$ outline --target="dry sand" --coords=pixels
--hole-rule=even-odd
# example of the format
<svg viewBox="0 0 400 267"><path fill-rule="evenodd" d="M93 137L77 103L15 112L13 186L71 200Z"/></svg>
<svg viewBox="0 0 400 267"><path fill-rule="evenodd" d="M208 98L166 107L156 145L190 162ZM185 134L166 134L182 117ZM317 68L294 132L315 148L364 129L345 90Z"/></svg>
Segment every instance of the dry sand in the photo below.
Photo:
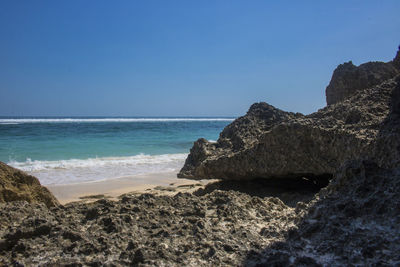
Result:
<svg viewBox="0 0 400 267"><path fill-rule="evenodd" d="M216 180L201 180L197 181L185 179L178 179L176 176L176 172L164 172L162 173L157 173L129 176L118 178L100 181L61 185L50 185L46 186L55 196L61 204L65 204L69 202L78 201L91 201L95 199L105 197L114 199L123 194L128 193L144 193L149 192L157 194L175 194L179 192L190 192L202 187L210 182L214 182Z"/></svg>

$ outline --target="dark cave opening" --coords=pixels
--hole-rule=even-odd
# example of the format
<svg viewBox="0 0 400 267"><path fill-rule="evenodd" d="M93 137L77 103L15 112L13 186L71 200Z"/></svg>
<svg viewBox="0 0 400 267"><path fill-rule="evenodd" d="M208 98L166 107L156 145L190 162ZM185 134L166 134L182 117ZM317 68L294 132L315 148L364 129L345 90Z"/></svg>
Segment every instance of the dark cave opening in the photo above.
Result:
<svg viewBox="0 0 400 267"><path fill-rule="evenodd" d="M243 181L235 180L222 180L212 183L206 185L204 189L199 189L193 193L194 195L201 196L212 192L216 190L227 191L231 190L241 192L249 195L263 198L266 197L276 197L282 200L287 206L295 207L298 201L309 202L320 189L328 185L330 180L333 177L332 174L314 175L310 174L303 174L301 175L292 175L287 177L271 178L257 178Z"/></svg>

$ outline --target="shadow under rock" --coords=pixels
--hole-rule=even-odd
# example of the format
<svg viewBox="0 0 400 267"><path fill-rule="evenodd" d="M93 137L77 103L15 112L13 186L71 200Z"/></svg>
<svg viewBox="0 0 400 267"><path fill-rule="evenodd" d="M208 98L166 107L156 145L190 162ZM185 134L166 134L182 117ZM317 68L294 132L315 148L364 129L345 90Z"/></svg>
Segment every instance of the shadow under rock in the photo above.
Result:
<svg viewBox="0 0 400 267"><path fill-rule="evenodd" d="M298 211L299 217L295 227L286 232L284 240L272 243L260 251L249 250L244 261L243 266L359 266L398 266L400 259L398 252L400 247L398 239L392 237L399 233L400 212L399 208L400 190L400 167L393 169L382 169L374 162L365 160L349 161L343 165L327 187L321 190L319 198L307 207L300 207ZM299 216L303 211L305 216Z"/></svg>
<svg viewBox="0 0 400 267"><path fill-rule="evenodd" d="M268 179L262 178L254 179L246 181L224 180L208 184L203 188L199 189L193 193L194 195L201 196L208 194L216 190L229 191L231 190L241 192L249 195L263 198L266 197L276 197L280 199L288 206L295 207L298 201L309 202L320 189L328 184L332 176L328 174L316 177L309 175L303 177L273 178Z"/></svg>
<svg viewBox="0 0 400 267"><path fill-rule="evenodd" d="M397 237L400 229L400 159L400 74L396 79L397 84L392 92L390 106L390 112L381 125L376 140L374 151L375 155L369 160L358 159L346 162L338 169L327 187L321 190L319 198L308 207L300 207L306 214L297 222L295 227L287 232L285 240L273 243L260 251L249 251L242 266L373 266L398 266L400 262L400 243Z"/></svg>

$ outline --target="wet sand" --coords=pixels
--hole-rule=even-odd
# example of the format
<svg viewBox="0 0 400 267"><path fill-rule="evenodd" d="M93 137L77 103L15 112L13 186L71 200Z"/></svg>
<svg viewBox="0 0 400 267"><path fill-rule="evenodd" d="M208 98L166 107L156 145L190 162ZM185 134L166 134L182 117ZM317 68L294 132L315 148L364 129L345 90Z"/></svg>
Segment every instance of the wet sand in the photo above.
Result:
<svg viewBox="0 0 400 267"><path fill-rule="evenodd" d="M89 201L103 197L114 199L123 194L130 193L142 193L151 192L151 193L168 195L175 194L179 192L188 192L196 190L211 182L215 182L215 180L201 180L197 181L185 179L178 179L176 176L176 172L164 172L162 173L155 173L131 176L130 176L100 181L61 185L48 185L46 186L55 196L61 204L64 204L75 201Z"/></svg>

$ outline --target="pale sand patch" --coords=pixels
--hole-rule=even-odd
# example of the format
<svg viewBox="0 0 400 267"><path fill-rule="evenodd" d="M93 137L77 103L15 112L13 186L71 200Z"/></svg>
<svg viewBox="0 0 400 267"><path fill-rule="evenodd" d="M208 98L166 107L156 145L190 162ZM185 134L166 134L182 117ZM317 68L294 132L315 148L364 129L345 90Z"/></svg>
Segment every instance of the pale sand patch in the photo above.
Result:
<svg viewBox="0 0 400 267"><path fill-rule="evenodd" d="M170 195L180 192L191 192L198 189L215 180L198 180L178 179L175 172L165 172L161 173L157 173L129 176L107 180L63 185L50 185L46 186L55 196L61 204L65 204L69 202L78 201L82 201L82 197L87 201L94 200L101 195L105 197L115 199L122 194L131 193L150 193Z"/></svg>

